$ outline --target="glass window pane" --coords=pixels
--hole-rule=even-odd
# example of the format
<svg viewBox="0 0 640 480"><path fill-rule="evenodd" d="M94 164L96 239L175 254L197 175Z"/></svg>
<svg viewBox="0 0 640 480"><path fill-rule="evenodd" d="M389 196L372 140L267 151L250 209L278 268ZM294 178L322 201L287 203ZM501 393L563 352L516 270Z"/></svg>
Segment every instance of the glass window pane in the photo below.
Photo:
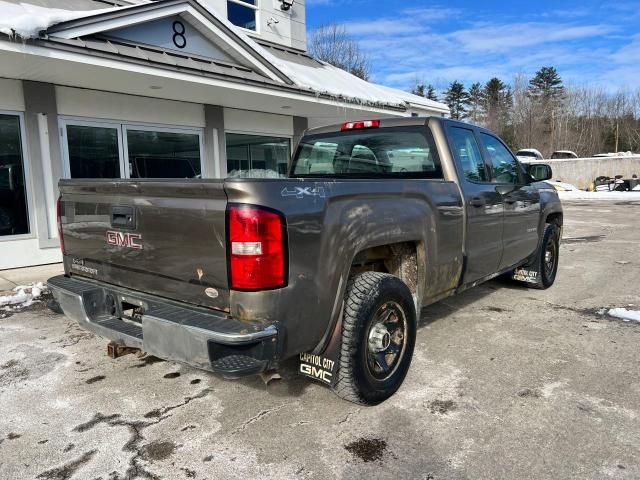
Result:
<svg viewBox="0 0 640 480"><path fill-rule="evenodd" d="M17 235L29 233L29 226L24 171L20 126L20 117L13 115L0 115L0 236Z"/></svg>
<svg viewBox="0 0 640 480"><path fill-rule="evenodd" d="M148 131L127 129L127 138L130 173L131 178L201 178L200 138L198 134Z"/></svg>
<svg viewBox="0 0 640 480"><path fill-rule="evenodd" d="M232 134L226 134L227 156L227 172L230 177L264 176L279 177L287 174L290 157L290 140L286 138Z"/></svg>
<svg viewBox="0 0 640 480"><path fill-rule="evenodd" d="M494 176L497 183L505 183L516 184L520 183L519 169L519 165L516 160L505 146L496 138L490 135L482 133L481 138L492 164Z"/></svg>
<svg viewBox="0 0 640 480"><path fill-rule="evenodd" d="M67 125L67 135L69 159L71 178L121 178L118 138L118 128Z"/></svg>
<svg viewBox="0 0 640 480"><path fill-rule="evenodd" d="M488 177L484 162L478 145L472 130L454 127L450 131L450 135L453 146L454 154L462 167L465 178L471 181L480 182L484 182L488 181Z"/></svg>
<svg viewBox="0 0 640 480"><path fill-rule="evenodd" d="M370 131L355 131L347 133L308 136L301 144L294 165L294 175L298 176L341 175L355 178L376 176L389 177L442 178L440 164L432 137L426 129L418 127L399 127Z"/></svg>
<svg viewBox="0 0 640 480"><path fill-rule="evenodd" d="M256 30L256 10L250 7L246 7L234 2L228 1L227 4L228 20L235 25L250 30ZM250 1L245 3L251 3Z"/></svg>

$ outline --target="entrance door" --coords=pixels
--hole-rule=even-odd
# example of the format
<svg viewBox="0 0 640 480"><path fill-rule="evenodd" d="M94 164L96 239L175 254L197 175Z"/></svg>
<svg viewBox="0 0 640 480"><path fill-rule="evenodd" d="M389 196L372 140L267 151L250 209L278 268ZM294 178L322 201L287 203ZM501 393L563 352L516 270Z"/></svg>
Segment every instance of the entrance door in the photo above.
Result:
<svg viewBox="0 0 640 480"><path fill-rule="evenodd" d="M463 283L468 284L498 271L502 255L503 245L502 241L504 208L502 196L496 191L496 185L491 182L490 170L484 160L473 128L467 128L450 124L448 128L451 149L454 155L464 197L467 215L466 236L466 268Z"/></svg>
<svg viewBox="0 0 640 480"><path fill-rule="evenodd" d="M0 240L19 235L25 235L30 233L29 218L25 177L25 166L23 154L23 147L21 123L21 117L17 115L0 113Z"/></svg>

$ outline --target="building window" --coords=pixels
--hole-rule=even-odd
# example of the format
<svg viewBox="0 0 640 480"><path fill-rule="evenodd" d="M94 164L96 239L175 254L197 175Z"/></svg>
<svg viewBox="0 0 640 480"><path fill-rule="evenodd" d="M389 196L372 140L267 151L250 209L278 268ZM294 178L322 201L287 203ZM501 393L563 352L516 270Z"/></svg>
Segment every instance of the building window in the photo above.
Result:
<svg viewBox="0 0 640 480"><path fill-rule="evenodd" d="M258 11L257 0L227 0L227 8L228 18L230 22L239 27L249 30L257 31L257 17Z"/></svg>
<svg viewBox="0 0 640 480"><path fill-rule="evenodd" d="M62 119L63 131L63 146L67 177L76 178L201 178L203 153L202 130L113 123L104 123L71 119Z"/></svg>
<svg viewBox="0 0 640 480"><path fill-rule="evenodd" d="M286 175L291 155L290 138L244 135L227 133L226 137L227 167L228 177L241 177L261 175L275 177Z"/></svg>
<svg viewBox="0 0 640 480"><path fill-rule="evenodd" d="M0 237L28 234L30 231L29 224L25 178L25 169L22 144L21 120L18 115L0 114Z"/></svg>
<svg viewBox="0 0 640 480"><path fill-rule="evenodd" d="M127 143L129 170L130 178L201 178L200 136L198 134L188 133L161 132L149 130L137 130L127 126Z"/></svg>
<svg viewBox="0 0 640 480"><path fill-rule="evenodd" d="M114 127L105 127L85 125L67 125L66 130L69 170L70 178L121 178L120 144L119 135L119 129Z"/></svg>

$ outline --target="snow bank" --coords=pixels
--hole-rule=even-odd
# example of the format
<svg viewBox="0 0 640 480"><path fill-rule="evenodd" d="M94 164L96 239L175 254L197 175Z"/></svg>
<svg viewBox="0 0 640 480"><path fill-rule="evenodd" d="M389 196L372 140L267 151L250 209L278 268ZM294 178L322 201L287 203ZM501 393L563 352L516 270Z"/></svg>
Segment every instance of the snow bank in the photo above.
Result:
<svg viewBox="0 0 640 480"><path fill-rule="evenodd" d="M568 183L555 181L547 181L545 182L553 186L556 190L561 191L575 191L580 192L582 191L573 185Z"/></svg>
<svg viewBox="0 0 640 480"><path fill-rule="evenodd" d="M640 311L633 310L629 310L624 308L616 308L608 310L608 315L624 320L626 322L633 321L640 322Z"/></svg>
<svg viewBox="0 0 640 480"><path fill-rule="evenodd" d="M595 200L618 201L624 202L625 201L640 201L640 192L635 191L629 192L605 192L601 191L597 192L591 192L576 190L578 191L558 191L559 195L562 200Z"/></svg>
<svg viewBox="0 0 640 480"><path fill-rule="evenodd" d="M46 286L43 282L39 282L27 285L15 287L13 290L15 293L8 295L0 296L0 307L4 307L6 311L9 307L20 308L29 307L34 301L41 297L42 294L47 292L48 290Z"/></svg>
<svg viewBox="0 0 640 480"><path fill-rule="evenodd" d="M47 8L29 4L22 3L16 4L0 0L0 32L12 36L19 36L26 39L29 38L37 37L41 31L46 29L55 24L84 17L90 16L125 7L110 8L86 11L72 11L60 9Z"/></svg>

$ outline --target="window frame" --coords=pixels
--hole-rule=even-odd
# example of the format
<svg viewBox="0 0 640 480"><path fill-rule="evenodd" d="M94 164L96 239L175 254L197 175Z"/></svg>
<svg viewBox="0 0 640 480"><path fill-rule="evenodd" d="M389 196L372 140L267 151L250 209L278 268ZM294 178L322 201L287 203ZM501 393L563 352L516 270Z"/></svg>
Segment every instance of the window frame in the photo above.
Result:
<svg viewBox="0 0 640 480"><path fill-rule="evenodd" d="M449 124L447 127L447 139L452 156L458 172L458 177L471 184L478 185L489 185L496 184L492 181L493 177L493 170L492 166L488 160L484 147L479 137L478 129L471 125L466 126L455 124ZM478 181L472 180L466 177L463 166L456 155L450 130L454 128L470 131L474 138L486 170L488 174L488 180L484 181Z"/></svg>
<svg viewBox="0 0 640 480"><path fill-rule="evenodd" d="M238 135L258 137L267 137L283 139L287 139L289 142L289 157L287 171L287 175L291 166L292 160L294 154L293 147L293 135L285 135L274 133L250 132L233 129L233 130L224 130L224 160L221 164L221 178L227 178L229 173L228 169L227 146L227 135Z"/></svg>
<svg viewBox="0 0 640 480"><path fill-rule="evenodd" d="M229 2L251 9L255 10L256 28L257 29L253 30L249 29L235 25L229 18L228 3L227 4L227 12L226 19L231 23L237 28L246 33L259 35L261 33L260 24L260 12L261 14L260 5L260 0L255 0L255 6L242 0L226 0Z"/></svg>
<svg viewBox="0 0 640 480"><path fill-rule="evenodd" d="M18 117L22 155L25 195L25 200L27 208L27 220L29 228L29 233L14 235L0 236L0 242L33 239L38 237L34 227L36 225L34 208L31 170L31 166L26 135L25 117L23 112L19 111L5 110L0 109L0 115L13 116Z"/></svg>
<svg viewBox="0 0 640 480"><path fill-rule="evenodd" d="M522 165L520 162L507 145L496 135L488 131L480 130L478 132L479 141L482 153L486 158L485 163L489 164L491 175L491 183L497 185L511 185L522 186L526 185L524 173L522 170ZM494 139L505 148L512 159L516 164L518 175L518 183L504 182L499 182L498 183L490 153L482 140L482 135L485 135Z"/></svg>
<svg viewBox="0 0 640 480"><path fill-rule="evenodd" d="M201 176L203 178L208 178L208 172L205 165L206 155L204 137L204 129L199 127L177 126L139 122L131 122L106 119L98 119L68 116L59 116L59 125L61 129L61 144L64 178L71 179L70 170L70 164L68 148L67 129L67 125L72 125L93 127L100 128L114 128L118 130L119 153L121 179L131 179L130 173L127 134L127 130L147 131L168 133L197 134L199 138L199 145Z"/></svg>

